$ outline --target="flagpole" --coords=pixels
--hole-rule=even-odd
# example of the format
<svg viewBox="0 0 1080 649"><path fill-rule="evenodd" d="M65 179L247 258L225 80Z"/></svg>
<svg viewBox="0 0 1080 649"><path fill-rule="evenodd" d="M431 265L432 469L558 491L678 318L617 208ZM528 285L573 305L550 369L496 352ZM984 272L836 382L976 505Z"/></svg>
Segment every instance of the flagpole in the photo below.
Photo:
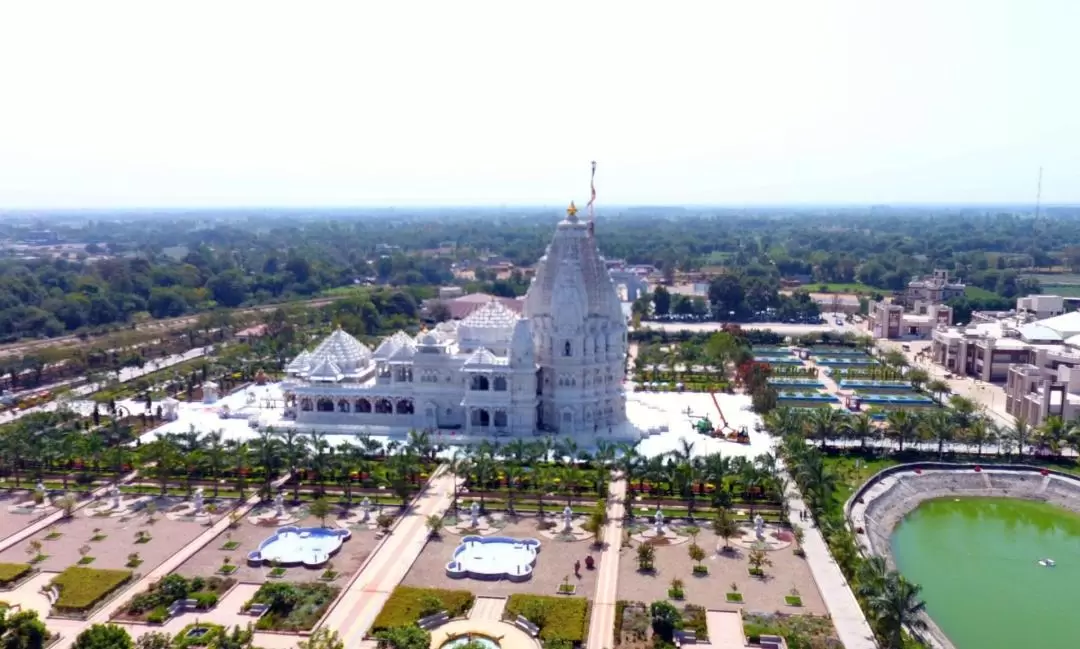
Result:
<svg viewBox="0 0 1080 649"><path fill-rule="evenodd" d="M587 206L589 220L588 227L588 231L590 235L594 234L595 223L594 206L596 196L595 183L596 161L592 161L591 164L590 191L590 199Z"/></svg>

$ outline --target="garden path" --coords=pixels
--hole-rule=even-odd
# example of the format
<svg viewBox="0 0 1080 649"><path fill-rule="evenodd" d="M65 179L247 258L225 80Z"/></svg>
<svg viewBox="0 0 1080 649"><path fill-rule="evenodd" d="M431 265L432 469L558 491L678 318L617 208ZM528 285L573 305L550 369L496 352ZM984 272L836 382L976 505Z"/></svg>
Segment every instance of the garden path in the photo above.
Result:
<svg viewBox="0 0 1080 649"><path fill-rule="evenodd" d="M809 510L790 476L784 475L788 482L789 519L792 526L799 525L805 530L803 548L812 573L827 607L837 633L845 649L878 649L878 645L864 614L838 565L833 559L822 535L814 523L800 520L800 513Z"/></svg>
<svg viewBox="0 0 1080 649"><path fill-rule="evenodd" d="M501 620L508 601L508 598L498 597L477 597L473 607L469 615L470 619L497 621Z"/></svg>
<svg viewBox="0 0 1080 649"><path fill-rule="evenodd" d="M742 621L741 612L735 611L715 611L711 610L706 612L706 620L709 637L709 645L715 649L742 649L747 646Z"/></svg>
<svg viewBox="0 0 1080 649"><path fill-rule="evenodd" d="M615 607L617 598L620 554L622 542L623 514L623 503L627 487L626 480L620 477L610 483L608 498L608 524L604 534L605 545L600 560L587 641L587 649L605 649L614 646Z"/></svg>
<svg viewBox="0 0 1080 649"><path fill-rule="evenodd" d="M442 515L450 505L454 482L459 479L446 471L443 464L433 475L426 489L412 501L409 512L398 519L391 533L372 554L319 625L338 631L347 649L363 646L364 637L393 590L403 579L426 544L428 537L426 521L430 515Z"/></svg>

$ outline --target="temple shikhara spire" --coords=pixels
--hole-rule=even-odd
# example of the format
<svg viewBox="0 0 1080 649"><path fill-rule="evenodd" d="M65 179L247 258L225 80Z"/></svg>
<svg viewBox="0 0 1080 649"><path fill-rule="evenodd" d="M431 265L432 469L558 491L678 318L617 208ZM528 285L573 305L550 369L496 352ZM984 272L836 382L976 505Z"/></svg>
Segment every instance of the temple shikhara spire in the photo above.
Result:
<svg viewBox="0 0 1080 649"><path fill-rule="evenodd" d="M594 186L591 182L587 223L578 219L578 209L572 201L544 254L537 263L529 290L523 299L491 298L458 320L446 321L413 336L401 331L386 338L373 350L340 329L313 349L302 353L285 368L290 378L283 386L287 406L286 415L298 426L315 430L330 426L389 433L420 429L463 437L530 436L540 432L579 437L586 444L598 438L633 441L640 435L627 421L624 385L628 326L615 285L593 237Z"/></svg>

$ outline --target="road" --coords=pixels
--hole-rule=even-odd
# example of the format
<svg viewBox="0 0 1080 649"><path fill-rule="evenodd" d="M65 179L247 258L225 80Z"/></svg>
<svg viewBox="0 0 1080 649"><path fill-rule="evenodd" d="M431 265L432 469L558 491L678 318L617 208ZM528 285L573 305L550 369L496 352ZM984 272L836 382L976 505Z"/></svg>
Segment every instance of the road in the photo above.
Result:
<svg viewBox="0 0 1080 649"><path fill-rule="evenodd" d="M16 355L25 355L46 348L91 345L97 341L93 337L81 339L77 334L59 337L0 345L0 358ZM176 318L153 320L135 326L135 331L170 331L184 328L197 323L204 313ZM229 315L244 315L274 311L280 308L297 305L317 308L337 301L337 296L297 302L281 303L243 309L236 309L229 311Z"/></svg>
<svg viewBox="0 0 1080 649"><path fill-rule="evenodd" d="M798 324L757 322L747 323L701 322L643 322L639 330L651 329L673 332L681 331L706 332L719 330L727 324L735 324L743 329L770 330L785 336L797 336L813 333L827 331L841 334L845 333L866 334L865 330L857 325L845 323L837 327L834 314L822 314L826 319L826 323L820 324Z"/></svg>

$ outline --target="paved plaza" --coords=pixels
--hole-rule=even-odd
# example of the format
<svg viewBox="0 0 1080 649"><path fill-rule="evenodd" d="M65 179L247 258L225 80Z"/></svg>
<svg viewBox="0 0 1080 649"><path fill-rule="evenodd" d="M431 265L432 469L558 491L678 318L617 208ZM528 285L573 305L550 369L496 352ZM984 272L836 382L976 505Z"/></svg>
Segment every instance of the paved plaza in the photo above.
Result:
<svg viewBox="0 0 1080 649"><path fill-rule="evenodd" d="M537 518L523 516L515 523L510 523L497 532L498 536L520 539L535 538L542 542L532 577L528 581L517 583L506 580L492 581L467 578L455 579L448 577L445 569L462 537L444 532L439 539L429 540L403 581L406 586L468 590L479 596L502 597L517 593L527 593L543 595L555 595L558 587L569 576L569 582L577 587L577 595L591 598L595 588L597 570L586 570L586 556L592 556L598 567L601 552L593 547L591 540L568 542L547 539L537 528ZM580 562L580 575L575 577L574 562Z"/></svg>
<svg viewBox="0 0 1080 649"><path fill-rule="evenodd" d="M742 607L749 611L824 615L827 611L806 559L795 556L793 546L766 553L773 565L764 567L766 577L758 578L748 575L747 551L736 546L731 552L719 552L718 547L723 541L706 529L698 536L698 544L706 550L708 557L701 563L709 568L709 576L694 577L691 570L695 564L688 556L689 543L655 547L655 571L639 572L635 547L622 550L619 568L618 599L648 603L660 599L666 599L673 578L683 581L686 602L710 609L732 609L741 605L727 603L726 593L731 592L731 584L735 583L743 597ZM785 598L795 590L802 601L802 607L786 605Z"/></svg>
<svg viewBox="0 0 1080 649"><path fill-rule="evenodd" d="M36 566L43 570L59 572L78 563L83 556L79 549L87 550L85 556L95 559L86 566L99 569L126 569L129 554L138 553L141 563L133 569L142 574L159 565L204 532L206 528L194 522L170 520L161 514L155 515L153 523L149 523L146 514L133 515L130 519L85 516L81 512L70 518L62 519L0 553L0 562L13 563L27 562L31 557L29 544L34 541L41 542L41 553L48 557ZM141 532L150 534L150 541L136 544L136 535ZM55 533L61 536L50 540L49 535Z"/></svg>
<svg viewBox="0 0 1080 649"><path fill-rule="evenodd" d="M0 490L0 540L11 532L17 531L26 527L57 511L54 507L46 507L42 509L35 509L32 513L10 512L9 507L32 500L32 491L20 489L21 490Z"/></svg>
<svg viewBox="0 0 1080 649"><path fill-rule="evenodd" d="M216 573L223 566L223 560L227 557L238 569L229 576L241 582L260 584L269 579L270 565L251 566L246 560L247 553L258 548L260 543L275 532L276 526L255 525L245 518L237 522L236 526L225 530L181 565L176 572L186 576L208 576ZM353 529L351 537L330 560L333 570L341 575L336 583L349 579L361 566L378 544L375 531ZM299 582L316 580L326 568L310 568L303 566L288 566L284 577L276 580ZM321 527L321 521L312 515L294 524L301 527ZM223 547L231 541L238 544L234 550L227 550ZM333 519L327 519L327 527L334 527Z"/></svg>

